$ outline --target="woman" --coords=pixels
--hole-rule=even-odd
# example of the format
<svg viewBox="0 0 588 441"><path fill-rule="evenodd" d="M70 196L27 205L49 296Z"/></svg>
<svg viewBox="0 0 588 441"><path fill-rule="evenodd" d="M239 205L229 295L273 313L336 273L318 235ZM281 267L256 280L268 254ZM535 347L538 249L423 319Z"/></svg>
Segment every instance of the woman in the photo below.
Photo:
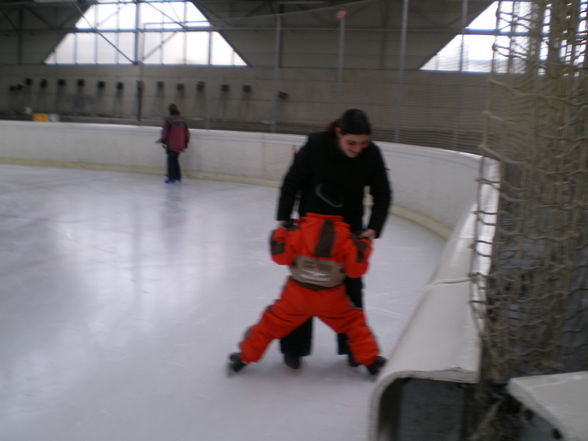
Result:
<svg viewBox="0 0 588 441"><path fill-rule="evenodd" d="M165 184L181 182L181 171L179 163L179 154L187 149L190 138L190 133L185 119L180 114L178 107L174 104L170 104L168 109L170 116L166 118L162 128L161 141L166 150L167 158L167 177Z"/></svg>
<svg viewBox="0 0 588 441"><path fill-rule="evenodd" d="M306 143L297 153L282 183L277 212L278 224L282 225L290 220L294 205L298 200L298 212L301 217L307 212L307 204L313 188L317 185L327 183L337 186L343 195L343 218L350 226L351 231L372 239L380 236L387 217L392 198L392 193L385 164L379 148L370 140L371 132L371 125L366 114L359 109L348 109L340 118L329 125L326 131L310 134ZM299 369L301 357L310 354L312 331L312 319L279 341L286 365L294 369ZM362 278L349 278L345 278L346 293L356 307L362 308ZM357 365L350 354L345 335L338 334L338 354L348 354L349 365ZM373 199L373 203L367 225L364 230L364 199L366 186Z"/></svg>

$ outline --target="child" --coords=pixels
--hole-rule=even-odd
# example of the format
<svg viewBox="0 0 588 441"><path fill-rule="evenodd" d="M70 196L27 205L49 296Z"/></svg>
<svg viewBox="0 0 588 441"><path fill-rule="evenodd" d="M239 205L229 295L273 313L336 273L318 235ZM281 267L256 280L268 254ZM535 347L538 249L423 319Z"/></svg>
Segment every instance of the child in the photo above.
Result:
<svg viewBox="0 0 588 441"><path fill-rule="evenodd" d="M338 214L343 205L339 192L329 184L318 184L310 199L308 213L286 228L278 228L272 232L270 243L272 258L276 263L290 266L291 275L288 279L279 299L265 310L259 322L249 329L240 345L240 352L229 355L229 369L236 373L248 364L259 360L272 340L283 337L312 316L316 316L336 332L346 334L353 357L360 364L364 364L370 374L376 375L387 361L380 356L376 341L367 325L363 311L353 306L350 300L346 297L343 282L345 276L359 277L367 271L369 256L371 252L371 243L369 239L359 237L350 233L349 227Z"/></svg>

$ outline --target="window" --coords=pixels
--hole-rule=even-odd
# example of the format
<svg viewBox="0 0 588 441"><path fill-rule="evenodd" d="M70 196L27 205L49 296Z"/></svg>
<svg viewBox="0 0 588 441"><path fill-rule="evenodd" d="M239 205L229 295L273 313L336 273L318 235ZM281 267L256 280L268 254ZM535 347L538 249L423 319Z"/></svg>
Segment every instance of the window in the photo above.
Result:
<svg viewBox="0 0 588 441"><path fill-rule="evenodd" d="M421 70L448 71L481 72L489 72L492 68L493 46L495 39L495 35L487 35L475 34L476 31L494 31L497 26L497 19L496 15L499 2L496 1L483 12L466 27L468 34L461 34L456 36L442 49L421 68ZM503 6L504 4L513 2L503 2Z"/></svg>
<svg viewBox="0 0 588 441"><path fill-rule="evenodd" d="M501 1L501 11L497 11L500 4L497 0L466 27L466 32L455 37L420 69L423 70L475 72L491 72L493 60L495 72L517 72L517 66L526 55L531 42L528 36L528 31L532 13L532 3L521 1ZM571 50L562 49L558 57L561 62L576 65L583 64L587 44L568 41L566 47ZM585 40L588 0L580 0L579 5L580 15L577 21L576 38ZM543 60L547 58L548 49L545 36L539 40L538 60ZM548 35L551 9L547 8L542 24L543 36Z"/></svg>
<svg viewBox="0 0 588 441"><path fill-rule="evenodd" d="M46 64L130 64L135 63L176 65L183 64L242 66L247 65L218 32L210 30L210 24L193 3L188 1L170 1L99 0L76 22L76 32L70 33L63 39L46 60Z"/></svg>

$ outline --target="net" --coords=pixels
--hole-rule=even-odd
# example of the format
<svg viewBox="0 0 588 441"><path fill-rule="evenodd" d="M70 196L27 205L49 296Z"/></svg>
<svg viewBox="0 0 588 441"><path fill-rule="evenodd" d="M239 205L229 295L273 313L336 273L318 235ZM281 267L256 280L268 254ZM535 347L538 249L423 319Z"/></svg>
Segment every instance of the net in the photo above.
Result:
<svg viewBox="0 0 588 441"><path fill-rule="evenodd" d="M482 241L478 237L474 259L491 258L490 271L486 274L472 274L472 281L485 296L473 302L475 313L485 321L481 334L483 347L482 380L476 394L479 413L475 418L472 439L514 439L517 427L512 406L502 388L511 377L588 370L588 138L587 17L588 1L527 1L503 2L497 13L497 28L500 34L495 43L492 78L481 150L484 155L498 160L501 171L500 179L480 178L480 186L492 186L500 189L498 209L495 215L495 235L491 252L485 255Z"/></svg>

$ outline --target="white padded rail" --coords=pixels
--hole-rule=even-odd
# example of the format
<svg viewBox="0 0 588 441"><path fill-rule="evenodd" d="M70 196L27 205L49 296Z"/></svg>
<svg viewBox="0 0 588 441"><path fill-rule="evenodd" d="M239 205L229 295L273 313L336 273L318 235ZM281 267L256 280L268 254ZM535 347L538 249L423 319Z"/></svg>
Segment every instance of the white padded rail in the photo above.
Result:
<svg viewBox="0 0 588 441"><path fill-rule="evenodd" d="M469 276L470 270L487 271L488 262L482 260L472 267L472 244L476 233L491 243L494 229L477 221L478 202L470 201L470 205L463 213L444 248L439 265L425 289L421 300L393 350L388 357L388 362L380 374L370 397L369 420L369 441L375 441L395 439L397 427L400 423L400 412L402 397L402 381L408 379L420 379L454 383L477 383L479 376L481 346L479 338L479 324L474 316L471 305L472 296L477 296ZM487 188L479 196L484 211L494 212L497 205L497 189ZM486 177L498 175L498 165L492 161L485 161L482 172ZM384 399L384 394L393 394Z"/></svg>
<svg viewBox="0 0 588 441"><path fill-rule="evenodd" d="M97 168L164 174L165 159L160 145L154 143L161 133L158 127L75 123L46 123L22 121L0 121L0 160L24 164ZM451 151L383 142L378 142L388 166L395 193L393 213L414 221L447 238L459 219L460 214L475 195L475 180L479 158L473 155ZM300 135L191 129L192 139L189 151L181 156L182 169L186 177L232 180L246 183L275 186L279 184L292 159L293 151L304 143L306 137Z"/></svg>
<svg viewBox="0 0 588 441"><path fill-rule="evenodd" d="M570 373L534 376L518 378L514 378L509 381L508 388L509 393L526 407L541 417L560 432L564 441L588 441L588 371Z"/></svg>
<svg viewBox="0 0 588 441"><path fill-rule="evenodd" d="M164 174L165 159L161 145L154 142L161 136L158 127L97 124L65 123L43 123L12 121L0 121L0 158L44 165L71 166L117 169ZM191 130L192 138L189 150L181 157L182 168L187 177L225 176L255 183L274 183L280 179L291 160L293 147L303 142L303 136L255 133L196 130Z"/></svg>

